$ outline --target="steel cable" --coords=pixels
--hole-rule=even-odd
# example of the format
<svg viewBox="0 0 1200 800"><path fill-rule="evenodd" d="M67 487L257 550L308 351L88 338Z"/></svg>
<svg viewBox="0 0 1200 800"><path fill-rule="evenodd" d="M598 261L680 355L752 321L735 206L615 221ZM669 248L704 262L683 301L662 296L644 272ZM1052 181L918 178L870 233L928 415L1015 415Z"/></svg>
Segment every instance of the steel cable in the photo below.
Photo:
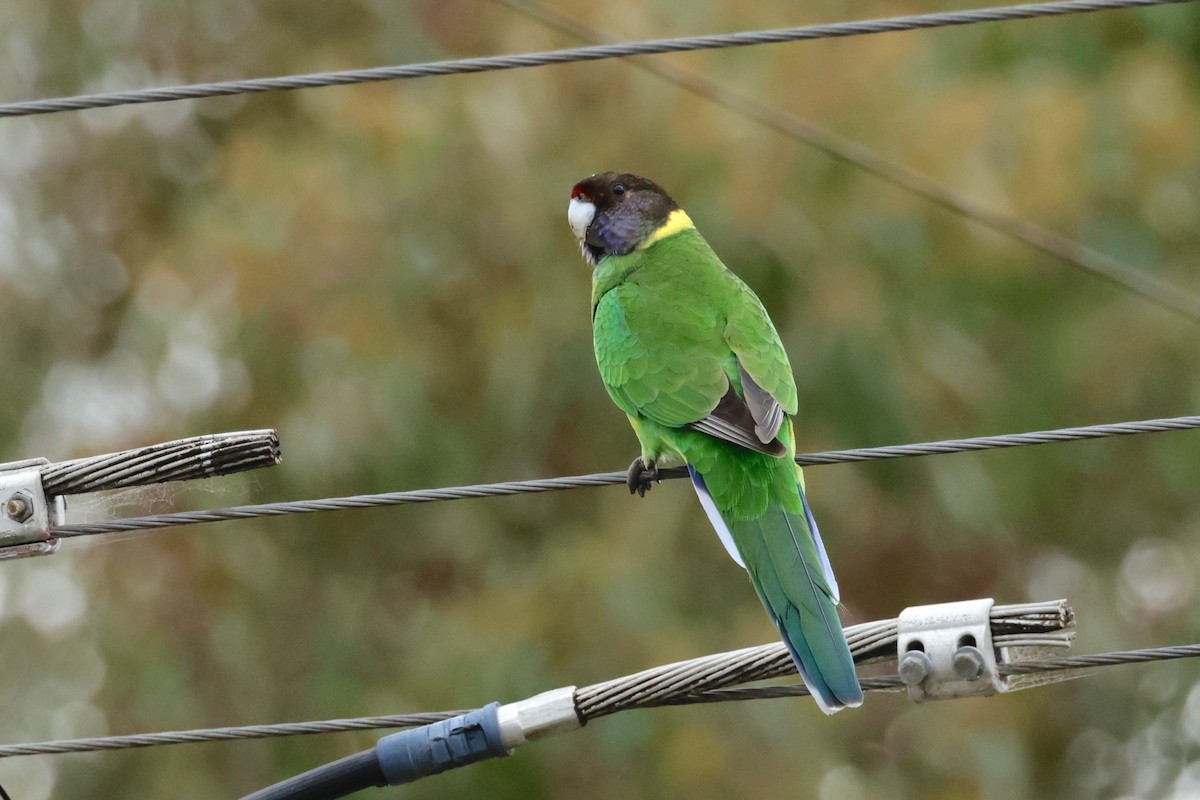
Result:
<svg viewBox="0 0 1200 800"><path fill-rule="evenodd" d="M661 39L629 43L599 45L533 53L457 59L415 64L276 77L205 83L0 104L0 117L13 117L116 106L233 95L484 72L645 55L747 46L963 25L1188 2L1195 0L1058 0L1054 2L1035 3L766 30Z"/></svg>
<svg viewBox="0 0 1200 800"><path fill-rule="evenodd" d="M105 737L97 737L0 746L0 758L29 755L41 755L116 750L174 744L275 737L347 731L418 726L458 716L465 711L438 712L236 727L229 727ZM999 672L1005 676L1055 673L1064 671L1200 657L1200 643L1003 664ZM632 709L805 696L809 691L802 684L662 693L651 699L632 696L620 706L602 707L584 720ZM896 674L861 679L864 691L885 692L902 690L903 684ZM788 659L781 643L744 650L762 652L762 659L772 660L771 650L779 650ZM708 662L743 651L696 660ZM587 687L578 691L579 698L595 687Z"/></svg>
<svg viewBox="0 0 1200 800"><path fill-rule="evenodd" d="M176 512L102 522L59 525L50 529L53 536L63 538L157 529L194 524L297 514L547 492L626 483L627 473L622 471L544 479L524 480L486 484L238 506L221 509ZM796 462L805 466L867 461L1016 447L1126 435L1200 428L1200 416L1185 416L1021 433L889 446L830 451L797 455ZM659 480L680 478L687 474L683 468L669 468L658 471Z"/></svg>
<svg viewBox="0 0 1200 800"><path fill-rule="evenodd" d="M631 66L658 77L876 177L1047 255L1101 278L1193 320L1200 320L1200 297L1163 282L1154 276L1030 221L995 210L936 181L921 173L885 158L869 148L807 121L778 110L745 94L662 60L639 59L628 62ZM563 33L594 43L612 43L611 38L553 9L525 0L494 0Z"/></svg>

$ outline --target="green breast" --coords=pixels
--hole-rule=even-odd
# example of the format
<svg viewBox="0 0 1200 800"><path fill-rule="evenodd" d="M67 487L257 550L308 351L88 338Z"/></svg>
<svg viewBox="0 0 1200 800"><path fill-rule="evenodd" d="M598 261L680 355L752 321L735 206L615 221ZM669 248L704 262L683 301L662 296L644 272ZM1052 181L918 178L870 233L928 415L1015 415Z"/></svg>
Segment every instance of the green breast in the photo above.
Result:
<svg viewBox="0 0 1200 800"><path fill-rule="evenodd" d="M636 250L627 255L604 257L593 271L592 305L594 309L605 293L624 283L633 283L654 294L656 302L689 298L693 303L704 302L710 305L728 300L733 294L733 288L728 279L733 277L705 241L695 229L687 229L657 242L646 250Z"/></svg>

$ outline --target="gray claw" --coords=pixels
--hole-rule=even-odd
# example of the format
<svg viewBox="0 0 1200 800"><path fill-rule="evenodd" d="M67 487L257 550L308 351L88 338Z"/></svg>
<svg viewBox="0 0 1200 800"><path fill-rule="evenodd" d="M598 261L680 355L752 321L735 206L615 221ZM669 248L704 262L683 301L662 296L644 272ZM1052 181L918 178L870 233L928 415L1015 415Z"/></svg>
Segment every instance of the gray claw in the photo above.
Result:
<svg viewBox="0 0 1200 800"><path fill-rule="evenodd" d="M651 488L653 484L659 480L658 471L654 462L647 463L639 456L632 463L629 468L626 482L631 494L635 493L640 497L644 497Z"/></svg>

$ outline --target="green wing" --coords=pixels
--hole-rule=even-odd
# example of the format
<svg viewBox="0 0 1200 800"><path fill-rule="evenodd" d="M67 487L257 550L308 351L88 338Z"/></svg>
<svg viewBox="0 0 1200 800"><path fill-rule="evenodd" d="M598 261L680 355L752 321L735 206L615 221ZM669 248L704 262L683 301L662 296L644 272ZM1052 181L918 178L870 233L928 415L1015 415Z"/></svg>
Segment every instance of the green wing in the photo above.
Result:
<svg viewBox="0 0 1200 800"><path fill-rule="evenodd" d="M788 359L773 325L755 294L721 263L699 234L686 230L635 256L642 263L621 262L622 271L638 276L607 289L597 300L593 316L596 357L604 383L617 405L630 416L644 418L671 428L689 427L743 447L779 456L787 450L777 437L785 414L795 414L797 404L796 391Z"/></svg>
<svg viewBox="0 0 1200 800"><path fill-rule="evenodd" d="M644 417L669 427L682 427L705 417L716 405L726 390L728 382L715 348L703 346L688 334L702 325L697 316L681 308L655 308L644 290L636 284L624 284L607 292L596 306L594 321L594 342L597 361L603 382L617 405L630 416Z"/></svg>
<svg viewBox="0 0 1200 800"><path fill-rule="evenodd" d="M739 364L758 386L774 399L790 417L798 412L797 392L791 367L778 333L758 298L749 287L732 273L728 273L734 284L735 299L728 308L725 340L736 356Z"/></svg>

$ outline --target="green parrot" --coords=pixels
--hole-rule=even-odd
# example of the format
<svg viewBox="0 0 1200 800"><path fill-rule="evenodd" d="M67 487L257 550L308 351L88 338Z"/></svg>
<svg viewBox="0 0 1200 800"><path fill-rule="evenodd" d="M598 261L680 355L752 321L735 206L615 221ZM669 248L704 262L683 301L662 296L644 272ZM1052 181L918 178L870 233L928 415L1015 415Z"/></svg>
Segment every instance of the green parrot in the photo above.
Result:
<svg viewBox="0 0 1200 800"><path fill-rule="evenodd" d="M731 557L743 566L817 703L827 713L861 704L863 695L837 613L838 587L804 492L802 470L794 463L795 444L791 418L797 411L797 393L789 361L773 324L755 293L724 265L677 203L656 183L637 175L608 172L582 179L571 192L567 219L593 272L591 297L595 354L602 380L616 405L627 414L641 445L641 456L629 467L629 490L643 496L653 480L659 462L684 461L705 512Z"/></svg>

